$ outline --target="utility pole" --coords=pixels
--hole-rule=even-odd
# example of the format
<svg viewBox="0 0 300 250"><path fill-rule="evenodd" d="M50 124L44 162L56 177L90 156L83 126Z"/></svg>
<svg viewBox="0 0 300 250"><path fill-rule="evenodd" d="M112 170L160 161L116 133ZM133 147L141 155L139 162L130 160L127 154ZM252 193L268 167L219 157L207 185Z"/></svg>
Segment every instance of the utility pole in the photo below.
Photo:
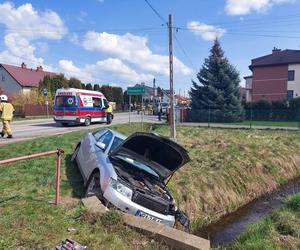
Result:
<svg viewBox="0 0 300 250"><path fill-rule="evenodd" d="M156 80L154 77L153 82L153 92L152 107L152 116L154 113L154 109L155 103L156 93L155 92L156 88L155 84Z"/></svg>
<svg viewBox="0 0 300 250"><path fill-rule="evenodd" d="M170 77L170 111L169 115L170 127L170 134L172 139L176 140L176 130L175 123L174 96L173 77L173 47L172 22L172 16L170 13L169 18L168 26L169 32L169 57Z"/></svg>

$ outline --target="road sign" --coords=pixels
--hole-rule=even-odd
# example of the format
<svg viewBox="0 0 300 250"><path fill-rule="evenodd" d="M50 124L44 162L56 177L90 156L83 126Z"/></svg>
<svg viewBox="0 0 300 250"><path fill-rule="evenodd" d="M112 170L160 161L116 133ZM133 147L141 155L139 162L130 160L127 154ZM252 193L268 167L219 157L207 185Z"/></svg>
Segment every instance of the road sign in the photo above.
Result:
<svg viewBox="0 0 300 250"><path fill-rule="evenodd" d="M47 88L44 88L43 90L43 94L44 96L48 96L48 92Z"/></svg>
<svg viewBox="0 0 300 250"><path fill-rule="evenodd" d="M145 87L143 86L140 86L136 87L127 87L127 94L130 95L141 95L145 94Z"/></svg>

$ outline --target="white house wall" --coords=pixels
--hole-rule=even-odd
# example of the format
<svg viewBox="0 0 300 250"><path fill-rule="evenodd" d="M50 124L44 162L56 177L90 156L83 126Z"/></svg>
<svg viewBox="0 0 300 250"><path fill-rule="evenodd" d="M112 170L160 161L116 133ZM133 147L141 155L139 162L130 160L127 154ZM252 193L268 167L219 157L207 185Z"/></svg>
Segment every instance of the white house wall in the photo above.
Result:
<svg viewBox="0 0 300 250"><path fill-rule="evenodd" d="M288 81L288 85L287 86L288 90L293 90L294 92L294 97L296 97L300 96L300 64L291 64L288 66L288 70L294 70L295 72L294 77L294 81Z"/></svg>
<svg viewBox="0 0 300 250"><path fill-rule="evenodd" d="M32 89L33 88L27 87L23 87L23 93L25 94L29 93Z"/></svg>

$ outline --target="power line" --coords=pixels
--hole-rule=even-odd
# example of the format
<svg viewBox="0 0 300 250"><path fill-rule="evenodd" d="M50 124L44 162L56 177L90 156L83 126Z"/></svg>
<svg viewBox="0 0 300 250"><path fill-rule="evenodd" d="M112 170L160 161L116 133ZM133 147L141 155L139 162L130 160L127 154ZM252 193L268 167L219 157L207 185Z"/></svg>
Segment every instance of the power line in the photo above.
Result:
<svg viewBox="0 0 300 250"><path fill-rule="evenodd" d="M196 68L192 61L181 44L178 39L176 35L177 34L173 34L174 37L176 42L177 42L178 46L182 52L185 56L186 58L189 62L194 70L196 70Z"/></svg>
<svg viewBox="0 0 300 250"><path fill-rule="evenodd" d="M145 1L147 4L157 16L163 23L164 24L168 25L168 23L160 14L148 1L149 0L145 0Z"/></svg>
<svg viewBox="0 0 300 250"><path fill-rule="evenodd" d="M8 28L10 29L6 29L5 32L12 33L32 33L30 32L37 33L46 33L44 34L51 33L49 34L54 33L60 34L62 32L58 31L49 31L38 29L32 29L30 28L26 29ZM119 29L121 28L116 29L110 28L104 28L100 30L107 31L153 31L162 30L165 28L157 27L144 27L140 28L125 28ZM73 32L82 33L89 31L91 31L91 29L76 29L72 30L69 30L69 32ZM95 32L97 32L96 30Z"/></svg>
<svg viewBox="0 0 300 250"><path fill-rule="evenodd" d="M193 68L195 69L195 67L192 61L181 44L178 39L176 35L177 34L173 34L173 38L174 37L176 42L177 42L179 48L182 52ZM158 17L161 20L165 23L166 23L169 28L169 24L160 14L148 1L149 0L145 0L145 1L148 5ZM173 28L172 26L171 28Z"/></svg>
<svg viewBox="0 0 300 250"><path fill-rule="evenodd" d="M296 39L300 38L300 36L290 36L271 34L266 34L252 33L244 32L246 33L232 32L230 31L225 33L228 35L238 35L253 36L270 37L287 38L292 38ZM177 30L194 31L202 31L204 30L193 28L176 27L172 27L175 28Z"/></svg>
<svg viewBox="0 0 300 250"><path fill-rule="evenodd" d="M291 16L292 15L279 16L272 18L266 19L260 18L256 18L241 20L225 22L212 22L209 24L214 25L219 25L234 24L254 24L262 22L265 23L268 21L272 22L273 23L279 21L288 21L294 19L300 18L300 16L298 13L297 15Z"/></svg>

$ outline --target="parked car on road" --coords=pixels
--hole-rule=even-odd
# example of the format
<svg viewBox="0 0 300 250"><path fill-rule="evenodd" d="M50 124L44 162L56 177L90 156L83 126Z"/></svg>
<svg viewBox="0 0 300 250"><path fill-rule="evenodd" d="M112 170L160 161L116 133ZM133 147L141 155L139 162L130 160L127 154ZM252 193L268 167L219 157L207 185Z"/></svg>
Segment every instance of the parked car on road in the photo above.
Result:
<svg viewBox="0 0 300 250"><path fill-rule="evenodd" d="M155 103L154 110L153 114L156 115L159 113L161 107L162 116L163 115L167 114L169 107L170 109L170 104L168 103L157 103L156 105Z"/></svg>
<svg viewBox="0 0 300 250"><path fill-rule="evenodd" d="M110 129L101 129L94 133L88 133L78 144L72 156L72 161L76 161L83 178L86 189L86 196L95 195L107 205L110 204L121 210L130 214L143 217L147 219L156 221L172 227L177 219L185 226L189 226L189 221L186 215L177 208L174 200L166 185L172 174L189 161L189 157L187 151L181 146L168 138L151 133L138 132L133 134L127 138L123 135Z"/></svg>

